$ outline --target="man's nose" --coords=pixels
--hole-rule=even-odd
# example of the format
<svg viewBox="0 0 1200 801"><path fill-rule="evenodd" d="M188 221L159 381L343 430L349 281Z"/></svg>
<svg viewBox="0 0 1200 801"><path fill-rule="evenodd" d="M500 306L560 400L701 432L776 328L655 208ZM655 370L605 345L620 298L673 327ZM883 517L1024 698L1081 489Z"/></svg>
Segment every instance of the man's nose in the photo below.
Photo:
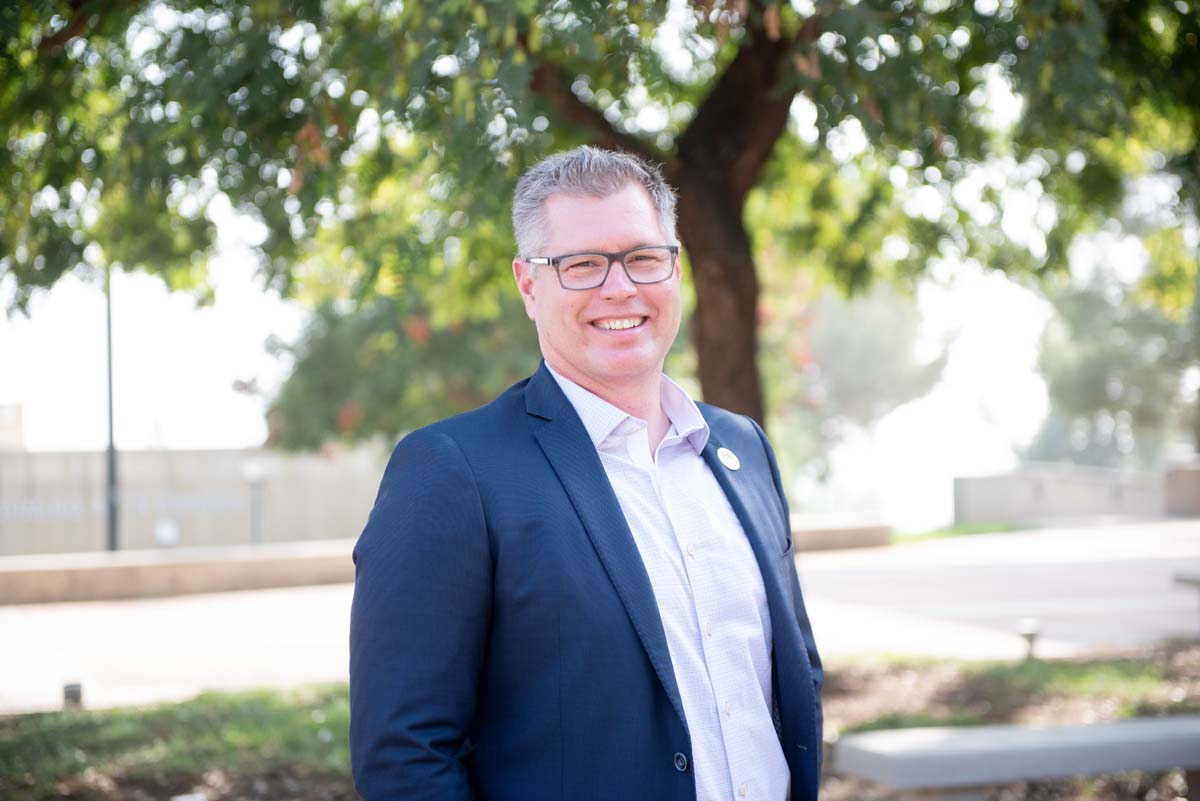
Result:
<svg viewBox="0 0 1200 801"><path fill-rule="evenodd" d="M637 293L637 284L631 281L625 268L623 261L617 259L613 259L604 282L599 289L603 297L627 297Z"/></svg>

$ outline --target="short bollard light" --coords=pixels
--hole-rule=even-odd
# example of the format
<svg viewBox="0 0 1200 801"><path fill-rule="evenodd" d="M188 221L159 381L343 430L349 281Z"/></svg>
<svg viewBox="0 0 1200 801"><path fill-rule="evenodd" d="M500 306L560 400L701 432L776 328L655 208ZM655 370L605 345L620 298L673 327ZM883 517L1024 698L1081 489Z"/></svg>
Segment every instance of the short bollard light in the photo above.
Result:
<svg viewBox="0 0 1200 801"><path fill-rule="evenodd" d="M1021 619L1018 623L1018 630L1021 636L1025 639L1027 647L1025 659L1034 659L1036 644L1041 629L1040 622L1037 618L1028 617Z"/></svg>
<svg viewBox="0 0 1200 801"><path fill-rule="evenodd" d="M63 708L66 710L74 710L81 709L83 705L82 692L82 684L77 682L63 684Z"/></svg>

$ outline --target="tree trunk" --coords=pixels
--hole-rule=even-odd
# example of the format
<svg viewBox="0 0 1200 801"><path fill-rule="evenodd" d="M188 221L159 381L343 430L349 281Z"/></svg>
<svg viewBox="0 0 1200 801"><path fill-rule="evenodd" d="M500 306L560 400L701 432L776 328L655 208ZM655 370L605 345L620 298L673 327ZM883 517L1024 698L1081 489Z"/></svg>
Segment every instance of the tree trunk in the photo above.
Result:
<svg viewBox="0 0 1200 801"><path fill-rule="evenodd" d="M745 43L701 105L689 127L678 139L678 155L668 170L679 191L678 228L690 260L696 293L693 333L703 400L764 422L764 404L757 364L757 311L759 287L750 241L742 219L745 199L757 181L779 138L785 133L793 92L781 88L791 44L753 26Z"/></svg>
<svg viewBox="0 0 1200 801"><path fill-rule="evenodd" d="M692 323L693 341L697 354L699 380L705 401L751 417L764 424L764 407L757 365L757 311L759 288L749 238L743 224L740 198L719 183L683 170L676 177L679 187L678 228L690 260L696 295L696 305Z"/></svg>
<svg viewBox="0 0 1200 801"><path fill-rule="evenodd" d="M785 85L792 48L798 42L811 45L821 29L818 16L805 23L794 41L788 41L763 26L768 4L758 1L747 18L748 34L736 54L677 141L677 156L666 165L668 176L679 191L678 230L689 257L696 291L693 337L704 400L764 422L764 403L756 364L758 283L748 235L743 224L743 203L785 130L795 89ZM612 125L601 112L581 101L571 90L570 75L553 63L542 61L532 74L531 88L559 110L563 117L589 133L596 144L628 150L658 160L662 157Z"/></svg>

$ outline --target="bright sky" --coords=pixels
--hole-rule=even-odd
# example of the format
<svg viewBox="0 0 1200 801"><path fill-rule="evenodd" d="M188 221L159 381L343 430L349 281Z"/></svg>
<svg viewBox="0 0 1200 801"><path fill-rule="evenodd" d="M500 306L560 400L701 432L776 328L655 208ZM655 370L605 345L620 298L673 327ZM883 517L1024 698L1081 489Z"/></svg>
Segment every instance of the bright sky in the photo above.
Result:
<svg viewBox="0 0 1200 801"><path fill-rule="evenodd" d="M300 333L305 315L299 306L262 291L251 257L234 247L210 263L216 303L200 308L189 295L170 293L161 280L142 274L113 273L114 429L118 449L256 447L266 438L265 399L240 394L233 389L234 380L257 378L259 387L270 391L286 376L286 365L265 352L264 343L272 333L290 342ZM0 403L22 405L25 448L32 450L95 450L107 447L107 416L104 294L101 286L70 276L32 301L30 317L0 318Z"/></svg>

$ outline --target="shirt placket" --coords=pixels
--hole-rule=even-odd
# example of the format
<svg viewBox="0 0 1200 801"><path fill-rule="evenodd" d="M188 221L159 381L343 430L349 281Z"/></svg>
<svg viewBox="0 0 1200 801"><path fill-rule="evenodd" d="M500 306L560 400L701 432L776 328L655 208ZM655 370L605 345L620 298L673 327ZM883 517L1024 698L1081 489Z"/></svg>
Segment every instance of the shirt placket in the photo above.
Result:
<svg viewBox="0 0 1200 801"><path fill-rule="evenodd" d="M704 514L703 508L686 497L677 497L677 487L696 486L684 476L675 475L672 480L656 484L665 511L682 554L699 626L701 647L707 667L712 706L724 748L726 774L736 798L750 798L753 788L751 777L744 774L744 760L738 760L734 745L739 739L731 733L736 730L735 716L740 714L741 702L730 659L738 647L733 627L719 612L718 590L721 584L721 576L717 573L727 561L723 556L719 538L697 539L689 533L702 527L702 521L695 518ZM680 461L683 455L676 449L660 452L659 469L669 473L684 466Z"/></svg>

